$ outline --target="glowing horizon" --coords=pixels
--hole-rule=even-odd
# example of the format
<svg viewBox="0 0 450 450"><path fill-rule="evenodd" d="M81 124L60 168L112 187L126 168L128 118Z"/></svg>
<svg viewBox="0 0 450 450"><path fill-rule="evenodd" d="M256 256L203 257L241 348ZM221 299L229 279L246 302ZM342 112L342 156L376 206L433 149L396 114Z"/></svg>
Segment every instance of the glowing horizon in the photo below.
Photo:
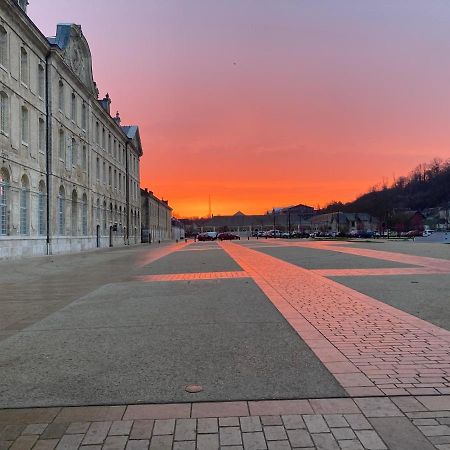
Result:
<svg viewBox="0 0 450 450"><path fill-rule="evenodd" d="M113 110L119 109L124 124L139 124L144 150L141 166L141 186L168 200L177 216L207 216L209 194L214 215L233 214L239 210L247 214L264 213L274 207L301 203L316 207L334 201L349 201L384 181L406 174L418 164L430 161L433 157L450 158L450 96L449 81L450 4L443 0L409 0L366 2L358 0L309 0L294 2L287 0L229 0L222 2L203 0L128 1L125 8L122 2L111 0L77 1L30 0L29 16L46 35L54 35L57 22L80 22L91 48L95 77L102 95L109 91Z"/></svg>

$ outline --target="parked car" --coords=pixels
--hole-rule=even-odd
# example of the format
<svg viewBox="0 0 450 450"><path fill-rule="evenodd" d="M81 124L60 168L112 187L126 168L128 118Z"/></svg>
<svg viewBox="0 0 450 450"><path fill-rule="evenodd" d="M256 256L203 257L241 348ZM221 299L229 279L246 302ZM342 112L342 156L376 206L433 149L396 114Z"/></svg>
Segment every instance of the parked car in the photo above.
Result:
<svg viewBox="0 0 450 450"><path fill-rule="evenodd" d="M213 241L217 239L217 233L215 232L207 232L205 233L201 233L197 235L198 242L199 241Z"/></svg>
<svg viewBox="0 0 450 450"><path fill-rule="evenodd" d="M221 240L240 240L240 236L237 235L229 232L222 232L217 235L217 239Z"/></svg>

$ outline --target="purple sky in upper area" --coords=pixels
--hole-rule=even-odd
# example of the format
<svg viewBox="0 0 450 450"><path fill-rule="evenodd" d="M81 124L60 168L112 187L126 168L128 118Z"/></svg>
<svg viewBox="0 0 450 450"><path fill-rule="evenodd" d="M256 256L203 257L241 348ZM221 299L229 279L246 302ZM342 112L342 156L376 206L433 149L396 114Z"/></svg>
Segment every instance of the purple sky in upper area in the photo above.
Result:
<svg viewBox="0 0 450 450"><path fill-rule="evenodd" d="M349 200L382 180L405 174L416 165L436 157L450 158L450 2L446 0L168 0L79 0L30 0L29 15L45 34L54 35L57 22L80 22L91 47L94 63L94 75L102 95L109 91L113 102L112 108L120 110L123 122L140 124L145 154L142 163L142 184L168 199L180 215L205 215L208 210L208 194L212 199L214 213L261 212L272 207L302 202L316 206L334 200Z"/></svg>

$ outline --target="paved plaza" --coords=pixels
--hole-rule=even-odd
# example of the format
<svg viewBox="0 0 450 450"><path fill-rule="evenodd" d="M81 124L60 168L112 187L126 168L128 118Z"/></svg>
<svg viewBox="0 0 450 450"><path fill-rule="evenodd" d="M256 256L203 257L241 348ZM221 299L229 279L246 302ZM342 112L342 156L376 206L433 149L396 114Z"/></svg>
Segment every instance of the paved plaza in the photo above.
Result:
<svg viewBox="0 0 450 450"><path fill-rule="evenodd" d="M450 317L448 304L450 287L450 246L440 243L253 240L234 242L207 242L167 244L107 250L76 255L48 257L0 263L0 450L137 449L277 449L300 448L335 449L450 449Z"/></svg>

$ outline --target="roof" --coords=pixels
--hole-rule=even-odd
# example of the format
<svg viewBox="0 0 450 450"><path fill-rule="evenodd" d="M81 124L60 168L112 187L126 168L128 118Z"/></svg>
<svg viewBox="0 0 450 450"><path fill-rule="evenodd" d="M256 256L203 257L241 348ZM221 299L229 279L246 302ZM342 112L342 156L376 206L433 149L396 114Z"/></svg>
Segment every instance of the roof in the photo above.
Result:
<svg viewBox="0 0 450 450"><path fill-rule="evenodd" d="M130 125L132 126L122 126L122 128L124 132L127 136L128 138L132 139L135 137L138 130L138 126L134 125Z"/></svg>

